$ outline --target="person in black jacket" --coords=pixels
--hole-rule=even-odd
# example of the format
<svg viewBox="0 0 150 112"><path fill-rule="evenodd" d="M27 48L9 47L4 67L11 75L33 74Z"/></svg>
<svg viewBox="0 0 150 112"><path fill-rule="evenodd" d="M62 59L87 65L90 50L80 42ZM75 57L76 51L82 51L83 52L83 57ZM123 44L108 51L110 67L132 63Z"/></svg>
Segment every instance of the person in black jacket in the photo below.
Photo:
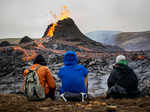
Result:
<svg viewBox="0 0 150 112"><path fill-rule="evenodd" d="M138 80L136 75L132 69L128 66L128 63L125 56L121 55L118 55L116 59L116 63L113 67L113 69L107 81L108 89L107 94L107 98L111 97L116 98L120 98L127 97L132 98L137 96L138 94Z"/></svg>

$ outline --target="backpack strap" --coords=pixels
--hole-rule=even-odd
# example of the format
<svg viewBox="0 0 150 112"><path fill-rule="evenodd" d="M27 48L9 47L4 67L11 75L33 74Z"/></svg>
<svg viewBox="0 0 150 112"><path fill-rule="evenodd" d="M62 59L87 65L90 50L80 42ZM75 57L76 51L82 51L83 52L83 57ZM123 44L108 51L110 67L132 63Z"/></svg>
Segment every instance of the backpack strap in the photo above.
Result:
<svg viewBox="0 0 150 112"><path fill-rule="evenodd" d="M39 77L37 71L41 66L42 65L38 65L38 67L37 67L32 71L36 72L36 76L38 77L39 80Z"/></svg>
<svg viewBox="0 0 150 112"><path fill-rule="evenodd" d="M42 65L38 65L34 70L29 69L31 68L28 69L29 73L35 71L33 72L37 72L37 71L41 66ZM34 78L34 77L33 76L33 78Z"/></svg>

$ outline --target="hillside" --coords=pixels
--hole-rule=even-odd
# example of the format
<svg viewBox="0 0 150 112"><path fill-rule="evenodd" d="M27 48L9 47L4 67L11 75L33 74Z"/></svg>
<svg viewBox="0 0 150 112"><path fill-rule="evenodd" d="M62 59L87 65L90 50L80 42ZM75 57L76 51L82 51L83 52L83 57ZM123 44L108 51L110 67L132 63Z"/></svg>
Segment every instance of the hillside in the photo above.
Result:
<svg viewBox="0 0 150 112"><path fill-rule="evenodd" d="M111 31L96 31L94 32L90 32L86 34L89 37L93 40L98 41L96 42L100 42L106 45L113 45L118 46L126 50L135 51L146 50L150 50L150 31L142 32L127 32Z"/></svg>
<svg viewBox="0 0 150 112"><path fill-rule="evenodd" d="M127 50L150 50L150 43L149 45L150 41L150 31L145 31L147 32L124 32L117 35L116 40L117 45L118 45L123 48Z"/></svg>

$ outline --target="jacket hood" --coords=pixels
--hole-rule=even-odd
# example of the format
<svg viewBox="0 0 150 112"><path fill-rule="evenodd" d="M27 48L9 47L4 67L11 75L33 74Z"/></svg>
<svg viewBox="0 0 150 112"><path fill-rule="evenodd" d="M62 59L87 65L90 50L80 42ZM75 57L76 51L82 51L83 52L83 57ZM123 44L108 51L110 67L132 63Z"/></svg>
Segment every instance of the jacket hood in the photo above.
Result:
<svg viewBox="0 0 150 112"><path fill-rule="evenodd" d="M63 62L64 60L64 65L69 66L77 64L77 60L78 61L76 53L73 51L69 51L64 54L64 58Z"/></svg>

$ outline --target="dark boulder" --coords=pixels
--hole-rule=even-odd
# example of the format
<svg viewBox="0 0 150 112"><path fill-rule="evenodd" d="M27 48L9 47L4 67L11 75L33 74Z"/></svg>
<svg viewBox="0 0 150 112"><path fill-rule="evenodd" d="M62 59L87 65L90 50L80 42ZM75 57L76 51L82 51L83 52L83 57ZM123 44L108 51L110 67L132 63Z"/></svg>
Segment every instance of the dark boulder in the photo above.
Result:
<svg viewBox="0 0 150 112"><path fill-rule="evenodd" d="M20 40L19 44L31 42L33 41L30 37L26 36L25 36Z"/></svg>
<svg viewBox="0 0 150 112"><path fill-rule="evenodd" d="M0 43L0 47L6 47L12 45L7 41L3 41Z"/></svg>

